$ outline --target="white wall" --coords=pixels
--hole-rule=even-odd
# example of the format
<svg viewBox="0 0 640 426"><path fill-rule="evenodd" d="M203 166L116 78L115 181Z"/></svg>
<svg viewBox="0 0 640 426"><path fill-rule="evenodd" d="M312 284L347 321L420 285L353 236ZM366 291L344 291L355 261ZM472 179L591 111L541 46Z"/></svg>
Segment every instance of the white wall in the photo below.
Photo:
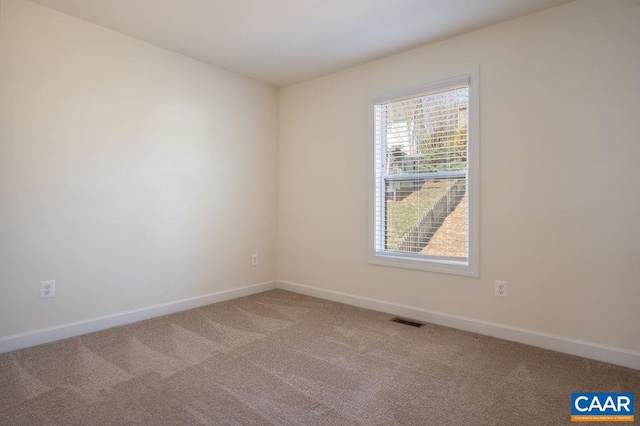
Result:
<svg viewBox="0 0 640 426"><path fill-rule="evenodd" d="M276 279L276 92L273 88L22 0L2 0L0 17L0 336L82 320ZM52 299L39 299L39 280L57 279L57 296ZM261 255L259 267L250 267L250 255L255 252Z"/></svg>
<svg viewBox="0 0 640 426"><path fill-rule="evenodd" d="M498 323L636 351L640 350L640 198L638 187L640 116L640 8L636 0L581 0L321 78L282 89L279 94L279 280ZM476 64L480 64L481 200L481 277L477 279L367 264L367 212L368 92L410 84ZM504 299L493 296L493 280L502 279L509 281L509 297Z"/></svg>

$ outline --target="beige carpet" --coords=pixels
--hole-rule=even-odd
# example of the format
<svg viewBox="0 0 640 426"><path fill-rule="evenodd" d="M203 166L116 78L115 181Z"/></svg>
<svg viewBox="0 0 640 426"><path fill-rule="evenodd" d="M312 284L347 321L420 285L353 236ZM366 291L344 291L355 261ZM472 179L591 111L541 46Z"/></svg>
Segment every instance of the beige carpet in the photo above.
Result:
<svg viewBox="0 0 640 426"><path fill-rule="evenodd" d="M0 355L0 425L222 425L226 424L325 425L551 425L570 424L570 392L575 391L615 391L636 392L636 419L640 395L640 371L619 367L433 325L417 328L390 322L392 316L278 290L41 346Z"/></svg>

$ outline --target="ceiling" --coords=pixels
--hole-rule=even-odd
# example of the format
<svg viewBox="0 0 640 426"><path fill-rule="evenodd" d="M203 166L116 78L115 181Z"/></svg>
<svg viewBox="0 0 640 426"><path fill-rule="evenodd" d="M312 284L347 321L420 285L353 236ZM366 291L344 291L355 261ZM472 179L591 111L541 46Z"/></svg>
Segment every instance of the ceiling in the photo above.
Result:
<svg viewBox="0 0 640 426"><path fill-rule="evenodd" d="M31 0L36 3L231 71L277 86L283 86L313 78L405 50L564 3L571 0L106 0Z"/></svg>

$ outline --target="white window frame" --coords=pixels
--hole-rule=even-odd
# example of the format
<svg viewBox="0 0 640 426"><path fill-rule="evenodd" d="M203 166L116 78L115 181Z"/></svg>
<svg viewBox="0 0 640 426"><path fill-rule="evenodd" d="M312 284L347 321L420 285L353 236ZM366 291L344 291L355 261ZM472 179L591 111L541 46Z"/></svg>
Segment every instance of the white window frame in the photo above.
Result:
<svg viewBox="0 0 640 426"><path fill-rule="evenodd" d="M369 172L368 237L368 259L370 264L413 269L475 277L480 277L479 258L479 238L480 234L479 207L480 186L479 177L480 154L479 125L479 67L475 66L467 69L437 77L419 84L393 89L387 89L371 93L369 97L369 127L370 131L368 141L369 150L368 167ZM469 225L468 234L468 261L442 260L410 253L389 252L376 250L376 194L377 188L375 164L375 129L374 108L376 104L398 101L446 88L464 81L469 81L468 134L467 146L468 151L467 166L468 214Z"/></svg>

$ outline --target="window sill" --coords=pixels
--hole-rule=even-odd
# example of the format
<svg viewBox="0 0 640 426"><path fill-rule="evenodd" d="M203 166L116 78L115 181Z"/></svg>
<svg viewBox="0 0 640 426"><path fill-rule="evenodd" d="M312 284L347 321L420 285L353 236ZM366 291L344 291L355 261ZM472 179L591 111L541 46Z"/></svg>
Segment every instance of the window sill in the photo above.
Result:
<svg viewBox="0 0 640 426"><path fill-rule="evenodd" d="M369 257L369 263L375 265L395 267L409 269L420 270L432 272L466 276L473 277L479 277L479 268L468 263L463 262L406 257L377 253Z"/></svg>

